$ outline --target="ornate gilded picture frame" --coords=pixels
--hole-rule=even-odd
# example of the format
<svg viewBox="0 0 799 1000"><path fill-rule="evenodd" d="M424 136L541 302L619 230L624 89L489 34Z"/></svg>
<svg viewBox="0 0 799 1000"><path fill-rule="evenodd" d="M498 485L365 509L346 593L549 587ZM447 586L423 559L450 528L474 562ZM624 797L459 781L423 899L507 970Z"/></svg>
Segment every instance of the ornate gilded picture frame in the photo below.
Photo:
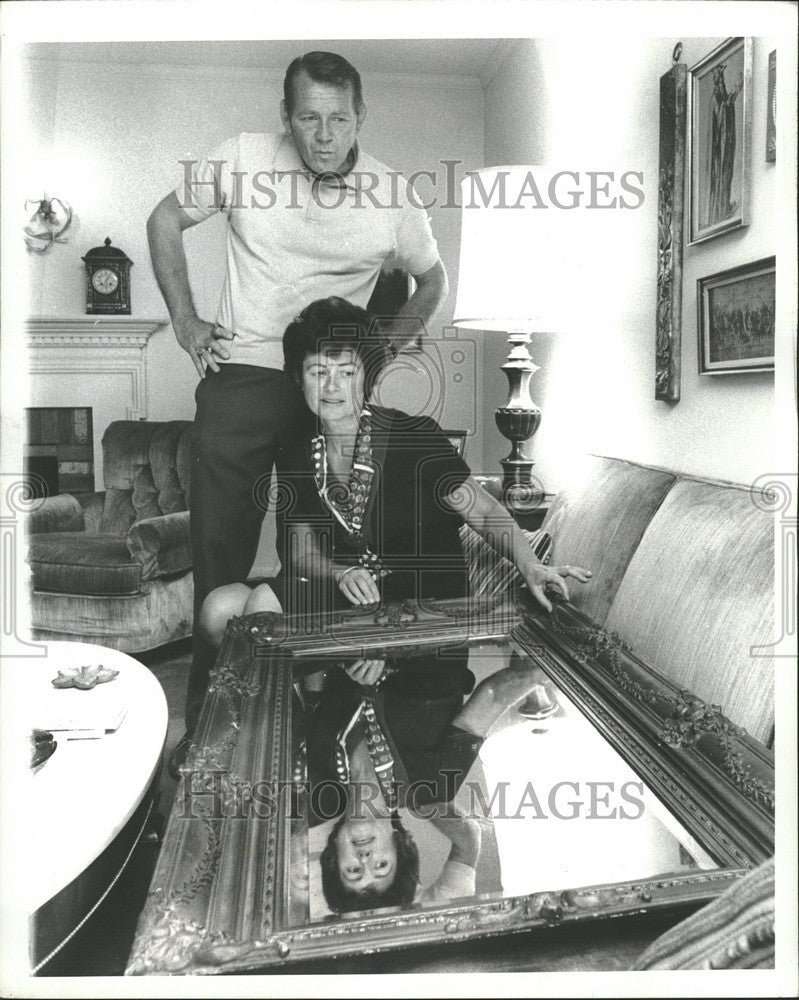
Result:
<svg viewBox="0 0 799 1000"><path fill-rule="evenodd" d="M698 279L697 286L699 374L711 375L774 371L775 347L776 271L776 257L770 257Z"/></svg>
<svg viewBox="0 0 799 1000"><path fill-rule="evenodd" d="M677 688L575 609L560 603L550 617L536 612L524 594L502 602L437 601L348 611L303 622L265 613L231 621L165 837L126 973L169 974L287 971L317 962L516 933L542 934L554 926L580 925L615 917L689 911L706 903L773 852L773 755L708 704ZM572 851L560 876L556 857L545 850L537 889L522 892L513 864L505 865L506 842L497 834L502 890L484 881L471 896L343 914L315 914L296 861L310 858L297 789L304 786L296 752L310 732L303 727L314 708L297 695L324 658L417 657L455 645L469 647L470 664L478 673L486 665L470 658L498 648L511 664L477 684L471 699L488 683L494 699L500 678L535 671L540 682L510 715L498 742L521 739L537 751L535 774L553 757L561 770L564 748L575 747L573 734L553 756L537 741L578 732L645 785L668 829L678 834L672 859L649 864L639 877L608 878L602 850ZM528 822L512 825L510 840L530 858L546 827L540 825L533 841ZM480 752L487 776L492 766L487 740ZM483 826L483 835L498 823L496 808ZM513 765L524 775L524 755L512 753ZM579 857L588 867L576 874L570 869ZM593 750L579 756L587 765L597 758ZM596 823L589 831L594 846L601 831ZM626 865L632 852L624 846L618 853ZM556 844L568 823L549 836Z"/></svg>
<svg viewBox="0 0 799 1000"><path fill-rule="evenodd" d="M768 63L767 86L766 127L766 147L765 156L766 162L776 162L776 120L777 116L776 99L777 53L775 49L769 55Z"/></svg>
<svg viewBox="0 0 799 1000"><path fill-rule="evenodd" d="M192 753L186 767L131 954L127 974L254 972L329 959L524 932L633 914L691 910L707 902L773 852L773 754L732 724L717 709L678 689L573 608L559 604L553 616L542 616L523 595L505 602L436 601L345 612L303 623L267 613L231 621L214 673ZM306 843L297 806L296 748L302 733L297 683L327 658L412 657L466 643L471 653L500 648L528 670L540 671L541 685L560 701L558 712L528 698L512 713L514 725L501 731L536 741L568 706L589 737L645 782L672 828L680 832L679 859L637 878L589 878L601 865L559 883L549 856L541 888L520 894L503 874L504 892L483 891L466 898L314 918L313 909L296 905L303 891L297 877L298 847ZM592 865L601 852L584 852ZM517 823L514 836L527 829Z"/></svg>
<svg viewBox="0 0 799 1000"><path fill-rule="evenodd" d="M748 225L751 188L752 38L735 37L727 40L691 68L689 76L690 91L689 174L688 193L689 245L697 244Z"/></svg>
<svg viewBox="0 0 799 1000"><path fill-rule="evenodd" d="M659 167L658 194L658 261L657 282L655 399L677 403L680 399L681 363L683 232L683 197L685 162L685 139L687 83L687 68L680 60L682 46L678 43L674 51L672 69L660 78Z"/></svg>

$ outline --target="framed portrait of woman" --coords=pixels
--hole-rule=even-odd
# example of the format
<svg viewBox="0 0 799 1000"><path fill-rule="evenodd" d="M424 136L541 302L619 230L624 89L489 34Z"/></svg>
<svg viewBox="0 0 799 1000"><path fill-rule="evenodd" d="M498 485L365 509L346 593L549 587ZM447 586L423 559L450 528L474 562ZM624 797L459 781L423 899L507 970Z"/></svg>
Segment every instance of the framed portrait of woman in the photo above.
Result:
<svg viewBox="0 0 799 1000"><path fill-rule="evenodd" d="M689 245L694 245L749 224L751 140L752 38L735 37L727 40L690 69L689 190Z"/></svg>

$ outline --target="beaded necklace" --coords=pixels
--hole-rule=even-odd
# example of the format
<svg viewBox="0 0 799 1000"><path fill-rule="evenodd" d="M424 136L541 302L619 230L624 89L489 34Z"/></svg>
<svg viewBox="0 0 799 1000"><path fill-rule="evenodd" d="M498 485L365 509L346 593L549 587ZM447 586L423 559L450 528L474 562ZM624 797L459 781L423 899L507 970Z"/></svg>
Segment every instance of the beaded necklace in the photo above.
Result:
<svg viewBox="0 0 799 1000"><path fill-rule="evenodd" d="M315 484L321 500L345 530L351 540L359 549L358 562L376 579L388 575L389 571L384 568L378 556L368 544L364 529L366 512L374 485L375 469L372 453L372 412L365 406L360 415L351 470L346 485L335 479L329 481L326 443L324 434L320 434L311 441Z"/></svg>
<svg viewBox="0 0 799 1000"><path fill-rule="evenodd" d="M395 780L394 761L387 739L377 718L373 699L364 695L361 701L347 725L338 735L334 757L337 778L344 786L350 783L350 760L346 745L347 738L354 728L360 724L362 735L370 757L384 800L391 811L395 813L398 803L397 787ZM293 780L298 784L308 781L307 743L303 739L294 763Z"/></svg>
<svg viewBox="0 0 799 1000"><path fill-rule="evenodd" d="M387 739L377 718L373 699L363 696L361 703L352 718L349 724L339 737L335 753L336 773L339 780L345 784L349 783L350 775L349 757L346 747L346 738L356 724L360 723L365 742L384 800L392 813L397 807L397 792L394 776L394 762Z"/></svg>

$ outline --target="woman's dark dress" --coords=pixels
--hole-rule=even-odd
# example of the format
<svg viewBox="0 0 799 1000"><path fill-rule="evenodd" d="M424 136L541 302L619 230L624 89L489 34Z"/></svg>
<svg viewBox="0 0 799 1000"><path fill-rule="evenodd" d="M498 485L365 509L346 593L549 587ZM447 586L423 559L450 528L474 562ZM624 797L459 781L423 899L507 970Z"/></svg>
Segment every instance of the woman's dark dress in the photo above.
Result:
<svg viewBox="0 0 799 1000"><path fill-rule="evenodd" d="M466 481L471 471L436 422L428 417L412 417L400 411L370 405L372 458L376 471L363 539L389 573L378 581L383 602L465 597L468 592L468 576L459 534L463 519L445 506L441 500ZM475 679L467 667L467 649L458 646L441 658L435 654L394 662L401 669L380 692L375 705L395 759L401 801L411 790L416 805L449 798L474 761L481 742L451 725ZM310 421L284 441L278 463L283 511L283 529L278 546L284 566L291 567L291 546L298 544L296 525L311 525L323 551L337 563L357 565L360 548L321 498L314 475L313 440L319 429ZM315 711L305 717L310 787L320 786L321 799L312 795L311 825L342 808L333 761L337 733L359 702L359 688L337 670ZM303 586L286 572L281 596L286 610L312 612L352 606L337 587Z"/></svg>
<svg viewBox="0 0 799 1000"><path fill-rule="evenodd" d="M468 591L468 577L459 534L462 518L445 507L441 500L468 479L471 471L435 421L428 417L412 417L398 410L372 406L372 458L376 471L372 500L367 510L365 539L390 573L378 582L384 602L411 599L464 597ZM291 566L291 548L298 543L296 524L311 524L324 551L337 563L358 564L358 547L321 498L314 477L312 455L313 426L305 425L284 441L278 465L284 511L277 545L284 566ZM337 587L327 588L327 599L340 608L347 604ZM291 571L284 577L289 612L291 608ZM317 605L322 588L315 588Z"/></svg>

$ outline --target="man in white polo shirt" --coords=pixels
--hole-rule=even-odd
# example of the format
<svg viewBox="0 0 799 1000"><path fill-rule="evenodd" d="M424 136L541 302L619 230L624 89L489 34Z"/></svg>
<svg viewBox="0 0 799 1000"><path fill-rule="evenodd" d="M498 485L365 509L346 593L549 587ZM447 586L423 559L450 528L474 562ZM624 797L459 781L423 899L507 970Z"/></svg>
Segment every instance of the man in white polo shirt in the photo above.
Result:
<svg viewBox="0 0 799 1000"><path fill-rule="evenodd" d="M282 433L299 415L300 396L283 372L282 336L286 327L310 301L335 294L365 308L385 259L395 257L415 279L417 287L390 330L398 346L427 323L447 295L447 279L426 214L403 177L361 151L356 140L365 116L360 77L350 63L334 53L313 52L293 60L286 73L281 113L286 134L245 133L228 140L205 159L184 164L184 179L154 210L147 223L153 265L178 341L198 370L191 487L191 522L196 614L205 596L218 585L245 580L254 560L263 514L254 497L255 482L271 470ZM226 275L215 324L198 318L192 299L181 233L221 210L227 217ZM184 759L207 686L213 653L196 637L186 708L187 733L172 756L171 770Z"/></svg>

